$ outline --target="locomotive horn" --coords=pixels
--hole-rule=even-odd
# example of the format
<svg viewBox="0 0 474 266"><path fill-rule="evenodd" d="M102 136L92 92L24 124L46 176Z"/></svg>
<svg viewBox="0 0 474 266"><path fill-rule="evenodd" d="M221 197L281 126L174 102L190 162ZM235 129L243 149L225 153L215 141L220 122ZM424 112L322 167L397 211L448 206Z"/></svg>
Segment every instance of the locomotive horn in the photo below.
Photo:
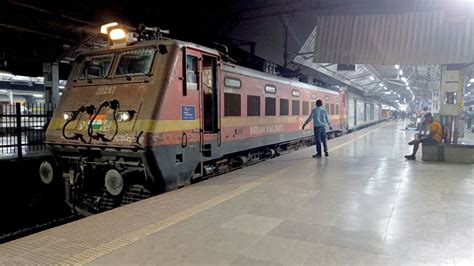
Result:
<svg viewBox="0 0 474 266"><path fill-rule="evenodd" d="M160 39L162 34L170 34L170 30L164 30L158 27L147 27L143 24L140 24L137 29L138 39L139 40L156 40Z"/></svg>

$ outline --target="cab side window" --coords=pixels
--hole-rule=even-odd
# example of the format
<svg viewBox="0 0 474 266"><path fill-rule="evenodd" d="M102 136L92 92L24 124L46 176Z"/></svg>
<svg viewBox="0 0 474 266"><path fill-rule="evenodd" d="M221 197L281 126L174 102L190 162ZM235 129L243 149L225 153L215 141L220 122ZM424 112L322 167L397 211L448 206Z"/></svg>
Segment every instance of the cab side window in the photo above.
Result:
<svg viewBox="0 0 474 266"><path fill-rule="evenodd" d="M197 74L198 76L197 67L197 61L198 63L197 57L191 55L187 55L186 58L186 82L190 85L195 84L193 85L197 86Z"/></svg>

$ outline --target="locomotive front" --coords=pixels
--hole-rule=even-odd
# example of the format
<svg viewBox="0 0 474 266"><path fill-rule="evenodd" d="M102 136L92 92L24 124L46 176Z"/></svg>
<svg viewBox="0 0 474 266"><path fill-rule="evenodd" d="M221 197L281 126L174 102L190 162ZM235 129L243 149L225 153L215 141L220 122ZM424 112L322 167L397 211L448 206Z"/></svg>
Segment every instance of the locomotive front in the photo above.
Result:
<svg viewBox="0 0 474 266"><path fill-rule="evenodd" d="M150 40L138 41L135 35L129 34L115 22L102 28L102 32L109 35L111 46L79 56L74 65L66 87L47 130L46 141L63 173L66 191L66 201L70 206L86 215L109 209L148 197L155 192L157 179L151 175L153 164L148 162L149 156L146 151L147 141L147 129L155 118L159 109L161 90L166 82L167 68L162 66L167 65L169 53L167 46L159 43L159 32L155 31Z"/></svg>

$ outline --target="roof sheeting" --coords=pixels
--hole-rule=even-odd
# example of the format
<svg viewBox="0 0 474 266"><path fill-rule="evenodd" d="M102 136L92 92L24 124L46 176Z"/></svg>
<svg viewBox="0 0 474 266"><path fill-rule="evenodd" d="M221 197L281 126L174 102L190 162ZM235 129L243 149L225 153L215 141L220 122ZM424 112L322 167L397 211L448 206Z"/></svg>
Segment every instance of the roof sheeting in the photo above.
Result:
<svg viewBox="0 0 474 266"><path fill-rule="evenodd" d="M318 17L315 36L313 62L327 62L345 64L377 64L381 65L396 64L415 65L469 63L474 62L474 13L472 9L445 10L392 14L337 16L322 16Z"/></svg>

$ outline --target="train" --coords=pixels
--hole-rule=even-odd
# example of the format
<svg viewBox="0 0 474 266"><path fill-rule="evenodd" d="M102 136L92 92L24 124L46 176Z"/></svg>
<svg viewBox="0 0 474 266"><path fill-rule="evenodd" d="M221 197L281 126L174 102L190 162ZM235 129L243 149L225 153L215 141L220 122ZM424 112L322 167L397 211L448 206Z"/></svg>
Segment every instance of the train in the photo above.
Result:
<svg viewBox="0 0 474 266"><path fill-rule="evenodd" d="M66 203L78 213L89 215L130 203L253 163L271 158L288 151L314 145L313 133L310 126L302 130L302 125L314 106L317 99L322 99L334 129L327 134L339 135L381 121L381 103L365 99L346 90L334 91L240 66L229 61L224 52L196 44L164 37L162 29L142 27L132 33L116 23L106 25L101 31L109 36L109 46L80 54L76 59L64 91L46 131L46 142L56 161L57 167L46 162L40 166L40 174L45 183L58 179L64 182ZM57 168L62 178L52 176Z"/></svg>

